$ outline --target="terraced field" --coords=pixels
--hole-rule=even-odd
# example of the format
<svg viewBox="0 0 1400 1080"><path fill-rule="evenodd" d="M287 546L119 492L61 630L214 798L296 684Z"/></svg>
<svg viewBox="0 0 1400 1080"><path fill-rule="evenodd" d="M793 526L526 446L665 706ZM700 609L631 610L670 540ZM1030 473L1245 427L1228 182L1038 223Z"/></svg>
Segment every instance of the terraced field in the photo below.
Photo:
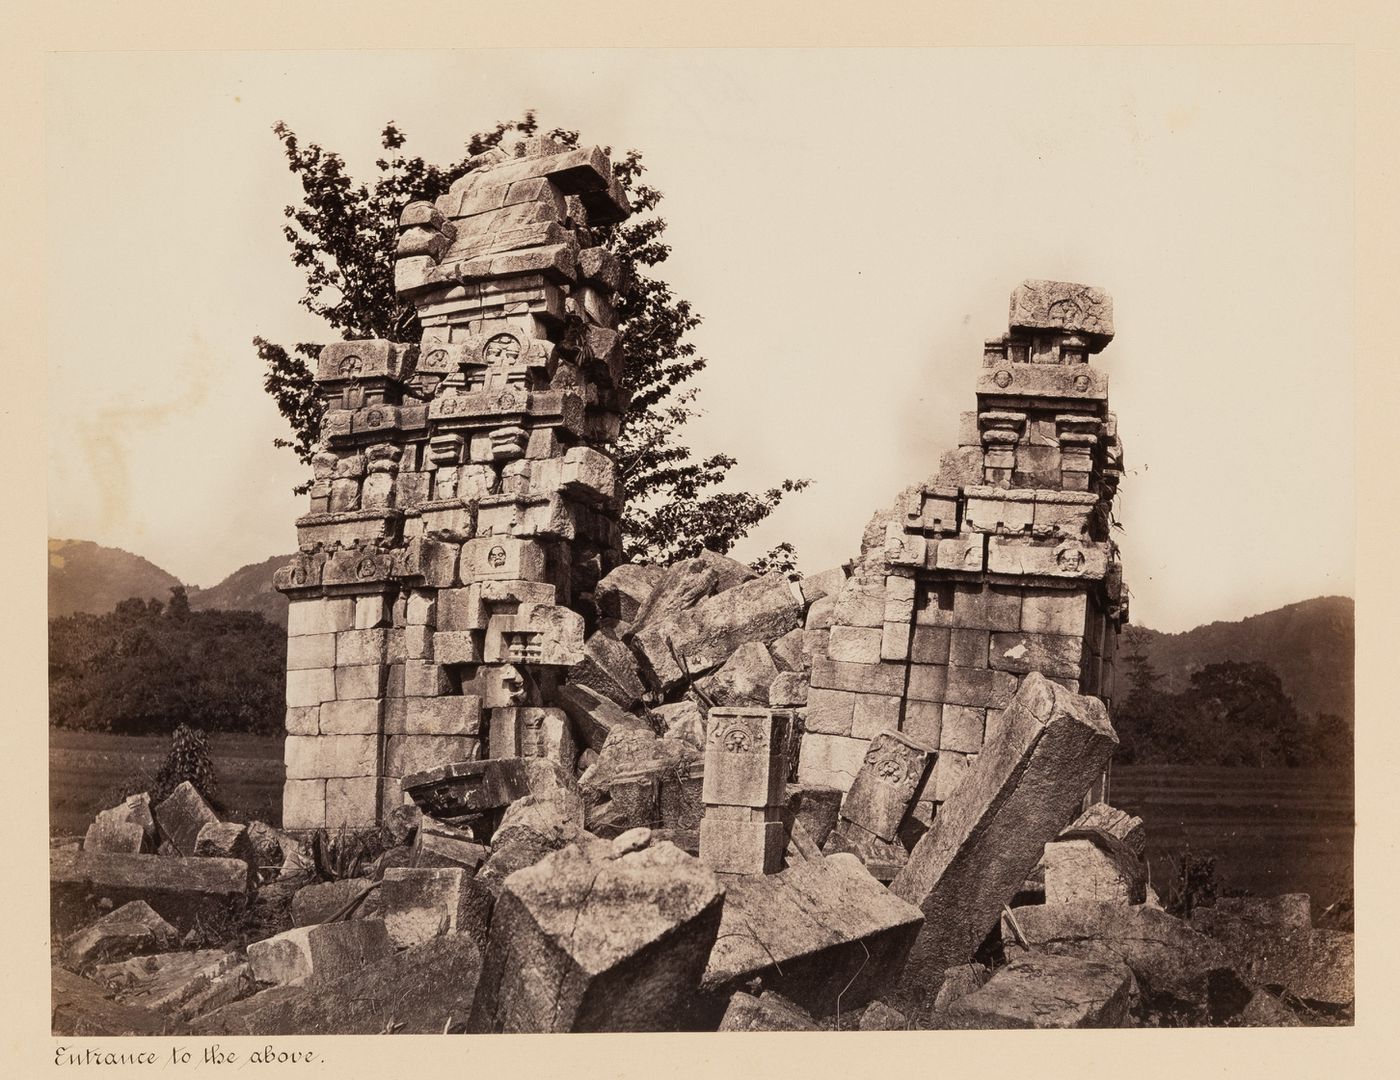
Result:
<svg viewBox="0 0 1400 1080"><path fill-rule="evenodd" d="M1213 854L1217 860L1217 881L1222 889L1262 895L1307 891L1313 899L1314 915L1351 889L1354 864L1354 786L1351 772L1326 770L1215 768L1180 766L1115 767L1111 777L1110 802L1145 819L1154 880L1170 874L1169 858L1187 848L1197 854Z"/></svg>

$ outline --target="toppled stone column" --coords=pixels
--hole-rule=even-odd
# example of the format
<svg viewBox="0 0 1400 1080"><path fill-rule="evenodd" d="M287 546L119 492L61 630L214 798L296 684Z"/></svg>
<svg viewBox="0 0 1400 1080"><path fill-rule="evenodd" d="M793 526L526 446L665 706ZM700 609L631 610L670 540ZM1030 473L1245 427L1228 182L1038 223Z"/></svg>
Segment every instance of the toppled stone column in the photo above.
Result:
<svg viewBox="0 0 1400 1080"><path fill-rule="evenodd" d="M996 733L911 853L910 861L891 884L891 892L921 907L927 919L910 953L898 996L914 1010L928 1012L946 968L969 960L1052 839L1076 816L1085 791L1106 765L1118 742L1101 701L1071 693L1037 673L1030 673L1008 707Z"/></svg>
<svg viewBox="0 0 1400 1080"><path fill-rule="evenodd" d="M880 730L894 730L937 751L937 761L915 800L913 815L925 826L962 782L997 731L1021 680L1034 670L1074 692L1112 699L1115 639L1128 614L1116 544L1111 539L1112 507L1124 463L1115 418L1108 408L1106 375L1088 363L1113 338L1112 300L1103 290L1067 282L1025 281L1012 292L1008 333L986 342L975 410L963 414L958 447L944 455L938 475L903 491L893 507L874 516L861 539L861 556L819 620L808 614L814 652L798 775L803 783L851 789L871 740Z"/></svg>
<svg viewBox="0 0 1400 1080"><path fill-rule="evenodd" d="M786 798L788 714L758 709L714 709L709 712L702 793L705 809L700 825L700 859L717 872L744 874L771 874L780 869L786 841L781 815Z"/></svg>
<svg viewBox="0 0 1400 1080"><path fill-rule="evenodd" d="M423 329L422 342L342 341L322 347L315 372L325 450L315 458L309 513L297 520L299 556L274 579L289 599L284 828L369 826L402 801L401 778L450 762L524 755L550 758L572 769L576 750L549 698L563 671L583 659L585 616L596 617L593 588L621 559L616 470L606 447L617 436L626 402L613 298L621 270L593 228L625 220L630 208L605 152L537 138L472 158L465 173L436 203L411 202L401 214L394 283L400 299L413 305Z"/></svg>

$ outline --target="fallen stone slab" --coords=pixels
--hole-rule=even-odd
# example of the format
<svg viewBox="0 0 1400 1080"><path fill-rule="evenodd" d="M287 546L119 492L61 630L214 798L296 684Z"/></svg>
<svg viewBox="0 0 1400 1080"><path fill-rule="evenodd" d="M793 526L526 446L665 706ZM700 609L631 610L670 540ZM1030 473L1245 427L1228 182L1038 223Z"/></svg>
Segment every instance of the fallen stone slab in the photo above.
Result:
<svg viewBox="0 0 1400 1080"><path fill-rule="evenodd" d="M1123 841L1099 829L1075 829L1067 830L1045 846L1043 860L1045 902L1050 904L1085 900L1139 904L1146 900L1147 864Z"/></svg>
<svg viewBox="0 0 1400 1080"><path fill-rule="evenodd" d="M646 690L638 670L638 661L631 649L605 629L596 632L585 641L582 660L568 670L567 684L588 689L612 701L624 710L630 709L640 702Z"/></svg>
<svg viewBox="0 0 1400 1080"><path fill-rule="evenodd" d="M1289 988L1307 978L1314 932L1311 922L1309 894L1297 893L1268 898L1217 898L1213 905L1194 908L1189 921L1190 926L1218 942L1232 959L1237 971L1251 983L1276 989Z"/></svg>
<svg viewBox="0 0 1400 1080"><path fill-rule="evenodd" d="M629 639L648 625L664 622L677 616L718 591L720 576L717 570L700 558L680 560L663 569L662 574L635 613L625 637Z"/></svg>
<svg viewBox="0 0 1400 1080"><path fill-rule="evenodd" d="M651 710L652 716L657 719L663 738L681 740L702 751L705 745L707 725L705 711L693 699L687 698L679 702L659 706Z"/></svg>
<svg viewBox="0 0 1400 1080"><path fill-rule="evenodd" d="M412 858L409 865L428 867L461 867L474 873L490 855L490 847L474 839L471 833L424 815L415 837Z"/></svg>
<svg viewBox="0 0 1400 1080"><path fill-rule="evenodd" d="M883 883L892 882L909 862L909 852L900 841L884 839L847 820L842 817L821 850L827 855L846 853L855 856L875 879Z"/></svg>
<svg viewBox="0 0 1400 1080"><path fill-rule="evenodd" d="M258 857L248 833L247 826L236 822L210 822L201 827L195 841L194 854L201 857L238 858L256 868Z"/></svg>
<svg viewBox="0 0 1400 1080"><path fill-rule="evenodd" d="M97 982L56 967L52 973L51 1002L51 1032L56 1036L100 1037L184 1034L186 1029L181 1022L148 1009L123 1004L115 1000L111 992Z"/></svg>
<svg viewBox="0 0 1400 1080"><path fill-rule="evenodd" d="M100 965L95 970L96 978L114 992L122 1003L167 1013L173 1012L241 962L233 951L219 949L193 951L181 951L129 958L122 961Z"/></svg>
<svg viewBox="0 0 1400 1080"><path fill-rule="evenodd" d="M594 598L601 619L626 626L634 622L640 609L660 581L667 576L666 568L655 565L626 563L616 567L601 579L594 588Z"/></svg>
<svg viewBox="0 0 1400 1080"><path fill-rule="evenodd" d="M812 1018L797 1006L771 991L758 996L743 992L735 992L717 1029L722 1032L816 1031L821 1029Z"/></svg>
<svg viewBox="0 0 1400 1080"><path fill-rule="evenodd" d="M255 980L260 984L293 985L313 979L320 981L333 979L381 959L394 950L383 919L361 919L297 927L267 939L249 944L246 954Z"/></svg>
<svg viewBox="0 0 1400 1080"><path fill-rule="evenodd" d="M991 971L979 964L963 964L949 969L945 972L943 980L934 1002L934 1012L944 1012L951 1008L957 1001L981 988L991 976Z"/></svg>
<svg viewBox="0 0 1400 1080"><path fill-rule="evenodd" d="M1133 973L1122 963L1100 963L1053 955L1017 958L998 970L983 986L962 997L946 1011L936 1014L934 1026L948 1028L1006 1029L1011 1028L1116 1028L1128 1026L1129 1005L1133 984Z"/></svg>
<svg viewBox="0 0 1400 1080"><path fill-rule="evenodd" d="M619 801L617 818L623 828L646 825L697 829L702 805L697 788L703 783L703 754L687 742L673 739L659 739L645 732L619 732L612 735L597 759L579 779L579 788L586 805L593 808L606 799Z"/></svg>
<svg viewBox="0 0 1400 1080"><path fill-rule="evenodd" d="M789 819L801 822L814 843L819 846L823 845L836 825L844 792L838 788L822 786L789 784L786 789L787 803L784 814L785 821Z"/></svg>
<svg viewBox="0 0 1400 1080"><path fill-rule="evenodd" d="M1246 1007L1252 992L1221 945L1160 909L1146 904L1130 906L1111 902L1078 902L1013 908L1017 925L1033 950L1097 961L1119 959L1134 972L1141 995L1143 1011L1166 1026L1222 1025ZM1011 930L1003 928L1003 941L1013 941Z"/></svg>
<svg viewBox="0 0 1400 1080"><path fill-rule="evenodd" d="M773 875L736 877L726 881L726 895L719 935L705 971L703 985L707 991L727 996L755 978L817 1017L854 1010L882 992L888 982L898 972L924 918L918 909L890 893L851 855L839 854L800 863Z"/></svg>
<svg viewBox="0 0 1400 1080"><path fill-rule="evenodd" d="M654 734L646 721L626 710L611 698L591 687L567 682L556 690L552 699L555 704L563 710L575 727L580 738L587 747L596 751L602 750L611 732L615 730L635 730Z"/></svg>
<svg viewBox="0 0 1400 1080"><path fill-rule="evenodd" d="M171 844L179 855L193 856L200 830L207 824L220 822L219 817L191 782L185 780L167 798L155 806L154 815L160 837Z"/></svg>
<svg viewBox="0 0 1400 1080"><path fill-rule="evenodd" d="M379 895L383 921L390 939L397 948L409 948L448 934L466 934L483 947L486 943L492 900L490 892L462 868L399 868L385 871Z"/></svg>
<svg viewBox="0 0 1400 1080"><path fill-rule="evenodd" d="M768 643L802 624L804 608L784 574L774 572L733 587L702 600L697 605L660 620L640 619L630 644L642 660L644 672L662 692L669 692L687 677L695 678L721 666L745 642Z"/></svg>
<svg viewBox="0 0 1400 1080"><path fill-rule="evenodd" d="M66 950L69 962L79 969L98 963L111 961L135 954L157 952L175 947L180 939L179 931L156 913L145 901L137 900L123 905L67 939Z"/></svg>
<svg viewBox="0 0 1400 1080"><path fill-rule="evenodd" d="M908 1019L903 1013L880 1000L870 1002L863 1012L858 1026L861 1031L899 1031L908 1030L910 1026Z"/></svg>
<svg viewBox="0 0 1400 1080"><path fill-rule="evenodd" d="M90 852L67 849L50 851L50 892L56 910L83 911L85 897L107 897L117 906L133 900L145 900L157 913L183 931L190 929L200 914L212 911L227 913L245 905L252 895L247 864L237 859L229 859Z"/></svg>
<svg viewBox="0 0 1400 1080"><path fill-rule="evenodd" d="M1241 1027L1295 1027L1304 1026L1303 1022L1297 1014L1277 997L1265 990L1257 990L1238 1018Z"/></svg>
<svg viewBox="0 0 1400 1080"><path fill-rule="evenodd" d="M1346 931L1326 929L1313 929L1306 967L1297 973L1284 988L1311 1007L1345 1008L1354 1002L1354 934Z"/></svg>
<svg viewBox="0 0 1400 1080"><path fill-rule="evenodd" d="M176 1015L183 1021L190 1022L201 1016L249 996L258 991L250 965L246 961L227 968L221 972L208 974L207 979L201 981L176 1009Z"/></svg>
<svg viewBox="0 0 1400 1080"><path fill-rule="evenodd" d="M292 923L296 928L317 925L328 921L373 885L369 878L350 878L333 881L312 883L299 888L292 897L290 907ZM371 892L353 911L352 917L368 917L374 914L378 902L376 892Z"/></svg>
<svg viewBox="0 0 1400 1080"><path fill-rule="evenodd" d="M577 780L557 764L539 759L505 758L451 763L403 778L403 788L426 815L438 818L452 818L505 807L525 795L556 802L566 816L583 816Z"/></svg>
<svg viewBox="0 0 1400 1080"><path fill-rule="evenodd" d="M194 1034L275 1036L298 1034L335 1035L399 1033L406 1034L436 1034L459 1029L470 1012L480 972L480 953L476 944L466 935L450 935L389 956L332 979L268 989L204 1015L190 1025Z"/></svg>
<svg viewBox="0 0 1400 1080"><path fill-rule="evenodd" d="M713 673L696 680L695 689L717 707L767 707L770 703L769 688L778 676L779 672L768 649L761 642L751 641L741 644Z"/></svg>
<svg viewBox="0 0 1400 1080"><path fill-rule="evenodd" d="M154 852L158 842L158 833L148 793L143 792L129 796L120 805L99 812L87 831L83 845L86 850L135 853ZM140 831L140 837L132 830L133 826Z"/></svg>
<svg viewBox="0 0 1400 1080"><path fill-rule="evenodd" d="M104 820L100 814L96 820L88 826L82 842L82 849L95 852L140 853L154 850L141 826L130 821L109 818Z"/></svg>
<svg viewBox="0 0 1400 1080"><path fill-rule="evenodd" d="M592 840L576 843L507 878L493 915L482 977L469 1025L471 1032L650 1031L686 1029L693 1014L697 987L718 931L723 892L716 877L698 861L667 842L636 849L638 834L629 832L613 842Z"/></svg>
<svg viewBox="0 0 1400 1080"><path fill-rule="evenodd" d="M986 935L996 926L1002 909L1041 858L1045 845L1077 816L1084 794L1104 769L1118 743L1101 700L1074 694L1034 672L1028 674L978 757L911 852L909 863L890 884L892 893L919 906L927 917L910 954L894 1004L908 1007L916 1016L928 1014L945 969L969 961Z"/></svg>

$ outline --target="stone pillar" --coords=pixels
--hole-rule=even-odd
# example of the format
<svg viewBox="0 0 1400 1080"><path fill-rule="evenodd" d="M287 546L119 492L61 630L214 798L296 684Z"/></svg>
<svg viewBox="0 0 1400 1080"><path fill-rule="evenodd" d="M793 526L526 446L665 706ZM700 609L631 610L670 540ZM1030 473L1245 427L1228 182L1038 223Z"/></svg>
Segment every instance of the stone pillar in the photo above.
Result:
<svg viewBox="0 0 1400 1080"><path fill-rule="evenodd" d="M597 148L571 149L541 137L472 158L468 172L434 203L411 203L402 212L394 280L399 297L415 306L423 331L422 342L342 341L322 347L314 378L324 406L323 452L315 459L309 513L297 521L299 554L274 582L290 598L284 828L371 825L402 798L400 778L453 761L523 755L562 758L577 752L550 706L563 670L580 660L595 582L621 560L615 468L608 451L626 405L613 302L621 271L594 228L622 221L630 210L605 153Z"/></svg>
<svg viewBox="0 0 1400 1080"><path fill-rule="evenodd" d="M709 711L702 796L705 807L700 826L700 859L718 873L767 874L779 871L786 842L780 814L786 798L788 714L760 709L713 709Z"/></svg>
<svg viewBox="0 0 1400 1080"><path fill-rule="evenodd" d="M1127 616L1127 597L1109 523L1123 461L1114 415L1108 409L1106 375L1088 363L1113 338L1112 300L1103 290L1071 283L1027 280L1012 292L1008 333L985 343L975 409L963 414L958 448L944 455L938 475L903 492L891 509L875 515L862 538L860 557L836 598L830 627L814 630L814 657L799 764L801 782L850 790L874 736L888 728L938 753L910 812L927 826L1003 723L1005 711L1027 673L1038 672L1068 690L1112 701L1115 639Z"/></svg>

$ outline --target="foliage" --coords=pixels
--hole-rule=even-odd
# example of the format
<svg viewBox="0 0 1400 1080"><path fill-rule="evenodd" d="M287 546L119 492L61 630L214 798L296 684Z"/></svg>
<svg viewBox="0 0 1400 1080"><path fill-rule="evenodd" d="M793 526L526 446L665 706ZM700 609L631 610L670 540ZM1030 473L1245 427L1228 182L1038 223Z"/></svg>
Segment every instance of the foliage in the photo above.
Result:
<svg viewBox="0 0 1400 1080"><path fill-rule="evenodd" d="M1217 893L1216 872L1216 858L1213 854L1194 852L1188 847L1167 857L1171 871L1167 881L1153 884L1158 892L1163 907L1168 913L1187 920L1196 907L1213 905Z"/></svg>
<svg viewBox="0 0 1400 1080"><path fill-rule="evenodd" d="M627 559L666 562L696 554L702 546L723 554L773 512L786 495L802 490L809 481L788 479L761 493L719 491L736 459L721 452L697 461L677 436L695 413L696 388L685 385L707 366L686 336L701 319L653 270L669 258L665 220L655 213L663 194L642 180L645 169L639 152L631 149L613 161L614 172L632 204L633 216L622 224L594 228L597 239L617 256L623 269L621 290L611 298L617 311L625 359L623 381L632 401L613 451L624 501L621 525ZM540 126L532 111L469 137L464 159L440 167L403 152L406 136L392 121L382 129L378 174L370 183L352 180L341 157L313 143L304 146L285 123L274 125L290 169L301 180L302 205L286 207L284 233L291 247L293 263L305 272L307 288L299 303L348 339L377 337L414 343L422 333L413 305L399 301L392 286L397 217L407 201L435 199L475 165L471 158L502 144L508 136L536 136ZM289 349L258 336L254 342L265 369L264 385L291 427L293 438L277 440L308 464L319 446L322 408L314 393L311 367L320 349L303 342ZM795 558L791 544L781 544L758 561L770 568L789 568ZM557 128L545 134L564 145L578 145L580 133Z"/></svg>
<svg viewBox="0 0 1400 1080"><path fill-rule="evenodd" d="M382 843L376 830L362 831L347 830L343 825L334 835L324 828L317 830L309 837L313 875L320 881L339 881L363 876L367 865L382 854Z"/></svg>
<svg viewBox="0 0 1400 1080"><path fill-rule="evenodd" d="M103 615L80 613L49 620L50 721L54 726L132 734L172 732L185 723L209 731L279 732L283 725L285 633L258 614L234 611L190 612L183 588L176 588L168 606L156 600L130 599Z"/></svg>
<svg viewBox="0 0 1400 1080"><path fill-rule="evenodd" d="M217 785L212 758L205 733L181 722L174 731L170 748L153 781L151 796L153 802L161 802L186 780L208 800L214 797Z"/></svg>
<svg viewBox="0 0 1400 1080"><path fill-rule="evenodd" d="M1343 721L1328 714L1313 719L1300 716L1273 669L1262 662L1228 661L1206 665L1190 676L1190 686L1180 694L1157 690L1158 677L1144 657L1129 653L1128 677L1133 688L1115 711L1115 723L1120 736L1119 761L1136 764L1185 764L1256 767L1340 766L1350 764L1351 736Z"/></svg>

